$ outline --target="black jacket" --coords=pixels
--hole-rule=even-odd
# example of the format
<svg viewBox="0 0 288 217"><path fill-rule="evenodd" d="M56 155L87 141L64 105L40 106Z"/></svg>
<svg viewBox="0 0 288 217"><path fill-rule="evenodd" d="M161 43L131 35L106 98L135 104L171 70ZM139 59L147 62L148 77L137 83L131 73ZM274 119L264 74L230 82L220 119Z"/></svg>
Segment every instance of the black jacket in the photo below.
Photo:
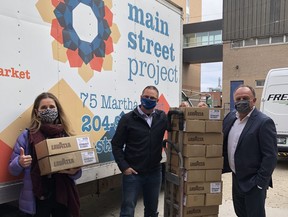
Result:
<svg viewBox="0 0 288 217"><path fill-rule="evenodd" d="M273 120L264 114L260 112L255 108L248 120L240 136L234 156L236 173L236 177L239 183L241 189L245 192L247 192L257 185L264 188L272 187L272 179L271 177L274 169L277 163L277 152L276 129ZM228 152L227 148L228 144L228 137L230 130L236 119L235 111L229 113L224 119L223 125L224 141L223 145L224 165L223 172L231 172L228 160Z"/></svg>
<svg viewBox="0 0 288 217"><path fill-rule="evenodd" d="M140 174L146 173L150 172L159 167L162 156L162 143L164 134L167 127L167 119L166 115L163 111L157 110L153 114L153 119L151 127L148 125L146 121L141 115L136 108L134 110L124 115L120 120L114 136L111 142L112 144L112 150L115 160L118 165L119 169L123 172L130 167L137 171Z"/></svg>

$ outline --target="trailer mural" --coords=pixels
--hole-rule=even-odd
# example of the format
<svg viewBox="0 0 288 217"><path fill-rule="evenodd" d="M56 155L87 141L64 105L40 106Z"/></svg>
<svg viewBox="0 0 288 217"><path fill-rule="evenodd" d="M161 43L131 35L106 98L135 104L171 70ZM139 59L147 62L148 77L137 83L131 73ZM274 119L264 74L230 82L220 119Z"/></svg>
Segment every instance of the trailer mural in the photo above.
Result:
<svg viewBox="0 0 288 217"><path fill-rule="evenodd" d="M28 1L16 0L3 3L0 9L0 25L2 30L0 36L0 43L2 51L0 55L0 85L2 90L0 94L1 99L0 114L0 185L19 179L9 175L7 167L17 137L29 124L31 109L35 98L42 92L51 92L58 97L70 121L75 134L89 133L99 156L100 164L113 161L111 146L110 142L121 116L135 108L139 104L141 92L146 85L155 85L159 89L160 97L158 108L167 111L170 106L178 106L180 101L181 69L182 56L181 45L182 22L179 10L164 1L153 1L137 0L132 1L126 0L117 1L109 0L48 0Z"/></svg>

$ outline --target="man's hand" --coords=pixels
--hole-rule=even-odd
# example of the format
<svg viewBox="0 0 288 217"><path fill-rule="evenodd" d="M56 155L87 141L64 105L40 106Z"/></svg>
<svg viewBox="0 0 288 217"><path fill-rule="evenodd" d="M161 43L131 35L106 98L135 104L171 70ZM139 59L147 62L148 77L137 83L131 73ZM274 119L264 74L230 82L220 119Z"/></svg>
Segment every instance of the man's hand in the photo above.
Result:
<svg viewBox="0 0 288 217"><path fill-rule="evenodd" d="M123 174L125 175L138 174L133 168L130 167L124 171Z"/></svg>
<svg viewBox="0 0 288 217"><path fill-rule="evenodd" d="M25 155L24 150L21 146L20 149L19 164L24 168L26 168L30 166L32 162L32 158L31 155Z"/></svg>

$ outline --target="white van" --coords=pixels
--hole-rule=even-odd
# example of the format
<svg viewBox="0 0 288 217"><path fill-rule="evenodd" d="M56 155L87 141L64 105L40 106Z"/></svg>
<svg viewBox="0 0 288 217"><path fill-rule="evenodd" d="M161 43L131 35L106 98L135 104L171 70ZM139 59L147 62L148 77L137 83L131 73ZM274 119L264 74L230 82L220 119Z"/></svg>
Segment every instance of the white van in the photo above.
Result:
<svg viewBox="0 0 288 217"><path fill-rule="evenodd" d="M265 114L272 118L274 121L276 126L277 134L278 156L288 156L288 68L279 68L277 69L273 69L268 72L265 82L262 94L260 110Z"/></svg>

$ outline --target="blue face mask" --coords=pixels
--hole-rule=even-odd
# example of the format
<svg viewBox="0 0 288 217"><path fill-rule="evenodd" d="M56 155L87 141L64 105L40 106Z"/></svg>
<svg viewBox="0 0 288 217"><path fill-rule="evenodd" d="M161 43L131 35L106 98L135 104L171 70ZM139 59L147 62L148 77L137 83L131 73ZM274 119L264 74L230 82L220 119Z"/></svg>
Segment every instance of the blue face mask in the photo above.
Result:
<svg viewBox="0 0 288 217"><path fill-rule="evenodd" d="M148 98L141 97L141 104L144 108L148 110L152 109L156 106L157 102L157 100L152 100Z"/></svg>

